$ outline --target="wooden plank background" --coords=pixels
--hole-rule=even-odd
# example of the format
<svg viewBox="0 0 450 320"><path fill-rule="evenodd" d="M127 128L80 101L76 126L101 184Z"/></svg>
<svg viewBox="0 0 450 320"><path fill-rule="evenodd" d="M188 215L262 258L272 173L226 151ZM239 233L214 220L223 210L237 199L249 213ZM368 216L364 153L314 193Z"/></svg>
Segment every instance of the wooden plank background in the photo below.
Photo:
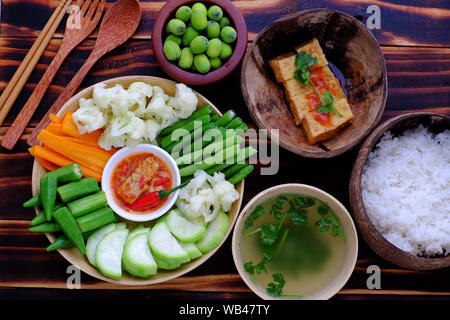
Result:
<svg viewBox="0 0 450 320"><path fill-rule="evenodd" d="M28 222L34 215L33 209L25 209L20 205L32 194L30 189L32 161L25 142L28 135L92 50L96 32L74 50L59 71L29 126L13 151L0 150L0 299L125 299L122 290L127 290L126 299L150 299L154 298L181 299L254 299L255 295L249 291L238 275L231 256L231 239L209 260L197 269L182 277L162 284L142 287L121 287L97 280L82 273L81 287L86 290L66 290L67 262L56 252L46 253L47 237L27 232ZM450 23L450 4L447 0L424 1L332 0L307 1L283 0L238 0L233 2L243 13L249 29L249 42L263 28L281 16L307 8L326 7L343 11L353 15L365 23L367 19L366 7L375 4L381 8L381 30L372 30L381 45L387 62L389 93L383 120L405 112L425 110L450 115L450 41L448 34ZM360 248L357 265L348 283L333 299L367 299L390 298L431 299L450 298L450 268L434 271L420 272L401 269L382 260L360 239ZM295 182L314 185L332 194L348 208L348 183L352 166L358 152L356 148L336 158L319 160L302 158L284 150L280 154L280 172L275 176L260 176L258 169L247 179L243 205L255 195L266 188L277 184ZM1 5L0 42L0 92L5 87L57 4L58 0L2 0ZM97 63L82 84L82 88L103 80L118 76L140 74L167 77L154 59L151 41L152 24L158 11L165 1L141 1L143 15L137 33L124 45L108 54ZM239 83L239 68L231 76L217 84L193 88L207 97L222 110L235 109L250 126L254 127L241 93ZM0 139L14 119L48 66L61 44L64 20L0 130ZM367 267L374 264L382 269L381 290L367 290Z"/></svg>

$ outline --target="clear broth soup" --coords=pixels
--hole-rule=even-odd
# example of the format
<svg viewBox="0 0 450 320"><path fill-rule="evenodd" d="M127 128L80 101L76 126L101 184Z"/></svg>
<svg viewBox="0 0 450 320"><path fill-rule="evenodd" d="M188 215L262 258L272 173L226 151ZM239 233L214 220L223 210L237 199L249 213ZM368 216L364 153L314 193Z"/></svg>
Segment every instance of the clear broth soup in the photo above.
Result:
<svg viewBox="0 0 450 320"><path fill-rule="evenodd" d="M303 217L307 218L301 223L294 224L292 216L287 214L280 229L278 238L274 244L274 251L273 260L266 263L265 267L268 273L260 273L254 272L251 276L252 281L259 285L262 291L266 291L269 283L273 282L272 275L276 273L281 273L285 281L280 298L301 297L305 298L320 292L332 284L342 269L347 253L347 248L345 236L345 231L341 226L340 233L336 229L333 233L333 224L327 229L323 222L329 222L326 217L333 221L331 217L336 217L339 224L339 219L325 202L313 197L302 195L285 194L285 203L277 210L282 215L289 210L291 203L295 203L296 197L303 197L314 200L314 204L308 207L302 207ZM277 219L274 213L269 213L276 197L260 204L264 209L264 214L258 217L253 223L252 227L243 230L239 244L243 264L251 261L255 265L263 260L263 252L264 246L261 240L261 232L254 232L263 225L273 224L279 226L281 219ZM318 222L322 219L322 224L318 226ZM286 232L285 240L281 240Z"/></svg>

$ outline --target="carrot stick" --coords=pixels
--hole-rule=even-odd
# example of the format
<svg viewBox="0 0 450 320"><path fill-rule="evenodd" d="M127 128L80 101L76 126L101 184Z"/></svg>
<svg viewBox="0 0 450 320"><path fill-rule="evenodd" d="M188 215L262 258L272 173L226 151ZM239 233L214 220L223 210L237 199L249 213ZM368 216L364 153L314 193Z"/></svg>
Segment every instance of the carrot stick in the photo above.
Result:
<svg viewBox="0 0 450 320"><path fill-rule="evenodd" d="M65 136L67 135L62 131L62 124L56 123L49 123L46 128L47 130L56 135Z"/></svg>
<svg viewBox="0 0 450 320"><path fill-rule="evenodd" d="M64 166L75 162L72 160L58 153L38 145L36 145L29 149L30 153L34 156L44 159L55 164L59 166ZM83 176L88 177L93 177L99 182L101 182L101 178L102 174L101 173L81 165L81 168L83 172Z"/></svg>
<svg viewBox="0 0 450 320"><path fill-rule="evenodd" d="M35 157L38 162L46 169L49 171L53 171L61 167L49 161L39 157Z"/></svg>
<svg viewBox="0 0 450 320"><path fill-rule="evenodd" d="M93 141L97 143L100 136L103 132L104 131L100 129L90 133L80 134L77 126L73 120L73 112L67 112L64 116L62 124L62 129L64 133L73 137L74 137L85 140Z"/></svg>
<svg viewBox="0 0 450 320"><path fill-rule="evenodd" d="M56 115L52 113L49 116L50 119L55 123L62 124L62 119Z"/></svg>
<svg viewBox="0 0 450 320"><path fill-rule="evenodd" d="M60 136L54 134L45 129L42 129L37 138L37 139L51 148L77 163L84 166L92 169L98 172L102 172L107 162L111 156L108 152L100 149L69 141Z"/></svg>

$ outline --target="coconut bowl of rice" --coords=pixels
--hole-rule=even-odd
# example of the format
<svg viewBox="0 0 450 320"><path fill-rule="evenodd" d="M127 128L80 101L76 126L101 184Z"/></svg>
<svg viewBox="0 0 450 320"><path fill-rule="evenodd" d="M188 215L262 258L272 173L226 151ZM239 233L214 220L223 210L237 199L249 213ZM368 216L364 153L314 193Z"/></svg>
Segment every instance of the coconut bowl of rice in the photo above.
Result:
<svg viewBox="0 0 450 320"><path fill-rule="evenodd" d="M373 131L363 144L359 152L352 171L349 190L351 210L361 235L374 252L386 260L403 268L417 270L431 270L450 266L450 116L432 113L410 113L395 117L383 123Z"/></svg>

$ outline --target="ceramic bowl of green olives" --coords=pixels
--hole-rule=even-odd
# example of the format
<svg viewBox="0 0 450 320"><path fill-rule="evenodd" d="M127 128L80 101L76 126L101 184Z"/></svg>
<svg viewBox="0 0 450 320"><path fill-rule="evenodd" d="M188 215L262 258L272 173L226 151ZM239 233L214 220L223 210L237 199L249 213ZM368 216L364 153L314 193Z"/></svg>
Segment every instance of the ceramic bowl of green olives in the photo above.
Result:
<svg viewBox="0 0 450 320"><path fill-rule="evenodd" d="M202 85L214 83L229 75L239 64L246 51L248 39L246 23L240 11L228 0L191 1L187 0L169 0L160 11L155 21L152 34L153 49L157 60L165 72L178 81L192 85Z"/></svg>

